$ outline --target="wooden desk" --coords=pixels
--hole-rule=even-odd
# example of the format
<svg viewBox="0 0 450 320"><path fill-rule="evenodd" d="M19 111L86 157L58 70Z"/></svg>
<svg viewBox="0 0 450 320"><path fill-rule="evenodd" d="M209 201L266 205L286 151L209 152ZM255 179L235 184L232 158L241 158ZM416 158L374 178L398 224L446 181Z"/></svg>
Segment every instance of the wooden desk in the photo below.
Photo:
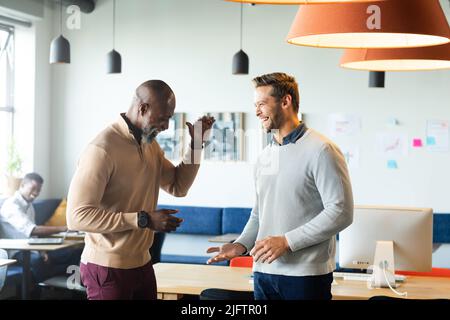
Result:
<svg viewBox="0 0 450 320"><path fill-rule="evenodd" d="M210 288L218 288L242 291L253 291L253 284L249 283L253 271L249 268L233 268L220 266L204 265L178 264L162 263L156 263L154 267L157 283L158 299L167 300L176 300L181 298L183 294L198 295L205 289Z"/></svg>
<svg viewBox="0 0 450 320"><path fill-rule="evenodd" d="M407 276L405 282L398 284L397 291L408 293L407 299L450 299L450 278L429 277ZM336 284L333 285L332 290L334 300L366 300L374 296L386 296L400 298L388 288L379 288L369 289L366 282L335 279Z"/></svg>
<svg viewBox="0 0 450 320"><path fill-rule="evenodd" d="M28 239L0 239L0 248L8 250L18 250L22 252L23 261L22 264L23 269L22 278L22 299L25 300L29 299L29 288L31 280L30 253L32 251L52 251L70 247L84 244L83 241L66 241L62 244L54 245L28 245Z"/></svg>
<svg viewBox="0 0 450 320"><path fill-rule="evenodd" d="M2 267L10 265L16 263L17 261L13 259L0 259L0 267Z"/></svg>
<svg viewBox="0 0 450 320"><path fill-rule="evenodd" d="M159 263L154 265L157 284L158 299L171 300L180 299L184 294L195 295L199 295L204 289L211 288L217 288L242 291L253 291L253 285L249 282L252 272L250 268L233 268L220 266L179 264ZM396 290L401 292L408 291L408 299L450 299L450 278L424 277L408 276L405 282L399 285ZM365 281L355 281L336 279L332 287L333 300L365 300L378 295L396 297L396 295L388 289L369 289Z"/></svg>

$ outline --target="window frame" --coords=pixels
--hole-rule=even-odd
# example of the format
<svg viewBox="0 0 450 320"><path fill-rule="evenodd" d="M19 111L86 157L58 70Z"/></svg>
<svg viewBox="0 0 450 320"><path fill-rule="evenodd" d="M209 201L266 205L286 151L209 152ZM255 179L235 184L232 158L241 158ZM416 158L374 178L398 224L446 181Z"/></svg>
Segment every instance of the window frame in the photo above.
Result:
<svg viewBox="0 0 450 320"><path fill-rule="evenodd" d="M2 106L0 104L0 112L5 112L10 113L11 119L11 130L10 134L13 139L14 135L14 117L15 113L14 98L15 71L15 30L13 26L0 23L0 30L8 32L9 36L7 42L8 46L12 45L12 66L9 68L7 68L8 78L6 92L6 105ZM0 51L0 59L3 59L3 55L5 55L8 53ZM12 40L12 44L8 43Z"/></svg>

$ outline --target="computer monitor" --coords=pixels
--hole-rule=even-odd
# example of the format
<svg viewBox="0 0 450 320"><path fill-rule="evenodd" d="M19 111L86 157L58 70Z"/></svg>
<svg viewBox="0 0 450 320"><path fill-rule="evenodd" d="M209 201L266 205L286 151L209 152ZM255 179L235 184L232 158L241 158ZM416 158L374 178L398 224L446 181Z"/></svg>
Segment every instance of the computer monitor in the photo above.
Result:
<svg viewBox="0 0 450 320"><path fill-rule="evenodd" d="M395 286L394 274L396 270L425 272L431 270L432 262L433 216L433 211L429 208L409 208L374 206L355 206L353 223L339 234L339 264L342 268L365 269L373 269L374 274L379 271L377 282L381 281L381 287L386 285L382 271L388 271L388 281Z"/></svg>

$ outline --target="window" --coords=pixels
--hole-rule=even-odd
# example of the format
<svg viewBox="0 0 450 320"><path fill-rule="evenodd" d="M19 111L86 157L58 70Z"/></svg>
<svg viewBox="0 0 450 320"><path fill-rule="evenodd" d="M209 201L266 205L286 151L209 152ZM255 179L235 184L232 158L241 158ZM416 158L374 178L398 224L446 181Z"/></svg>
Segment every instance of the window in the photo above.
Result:
<svg viewBox="0 0 450 320"><path fill-rule="evenodd" d="M12 139L14 130L13 124L14 116L14 28L6 25L0 24L0 172L3 173L6 165L7 157L7 148Z"/></svg>

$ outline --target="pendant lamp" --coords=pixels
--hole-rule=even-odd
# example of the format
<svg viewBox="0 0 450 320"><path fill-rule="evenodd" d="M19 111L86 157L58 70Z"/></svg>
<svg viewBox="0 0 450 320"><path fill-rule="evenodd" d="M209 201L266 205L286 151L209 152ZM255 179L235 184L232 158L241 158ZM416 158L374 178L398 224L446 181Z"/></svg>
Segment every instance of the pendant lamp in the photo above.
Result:
<svg viewBox="0 0 450 320"><path fill-rule="evenodd" d="M372 88L384 88L385 86L385 72L383 71L370 71L369 74L369 87Z"/></svg>
<svg viewBox="0 0 450 320"><path fill-rule="evenodd" d="M54 64L63 63L69 64L71 61L70 48L70 44L68 40L62 35L63 23L62 18L63 16L62 7L63 9L62 0L60 0L60 35L52 40L50 47L50 56L49 60L50 64Z"/></svg>
<svg viewBox="0 0 450 320"><path fill-rule="evenodd" d="M232 64L232 74L237 75L247 75L249 72L249 58L247 54L242 50L242 42L243 20L243 5L241 2L240 15L240 51L236 53L233 57Z"/></svg>
<svg viewBox="0 0 450 320"><path fill-rule="evenodd" d="M450 44L419 48L385 49L346 49L341 59L340 66L345 68L359 70L382 71L420 71L431 70L450 69Z"/></svg>
<svg viewBox="0 0 450 320"><path fill-rule="evenodd" d="M114 74L121 73L122 67L122 61L120 53L118 53L115 49L115 35L116 13L116 0L113 0L113 50L108 53L107 56L107 73L110 74Z"/></svg>
<svg viewBox="0 0 450 320"><path fill-rule="evenodd" d="M380 2L312 5L300 6L286 40L291 44L318 47L347 48L396 48L430 46L444 44L450 42L450 29L444 13L438 0L389 0Z"/></svg>

